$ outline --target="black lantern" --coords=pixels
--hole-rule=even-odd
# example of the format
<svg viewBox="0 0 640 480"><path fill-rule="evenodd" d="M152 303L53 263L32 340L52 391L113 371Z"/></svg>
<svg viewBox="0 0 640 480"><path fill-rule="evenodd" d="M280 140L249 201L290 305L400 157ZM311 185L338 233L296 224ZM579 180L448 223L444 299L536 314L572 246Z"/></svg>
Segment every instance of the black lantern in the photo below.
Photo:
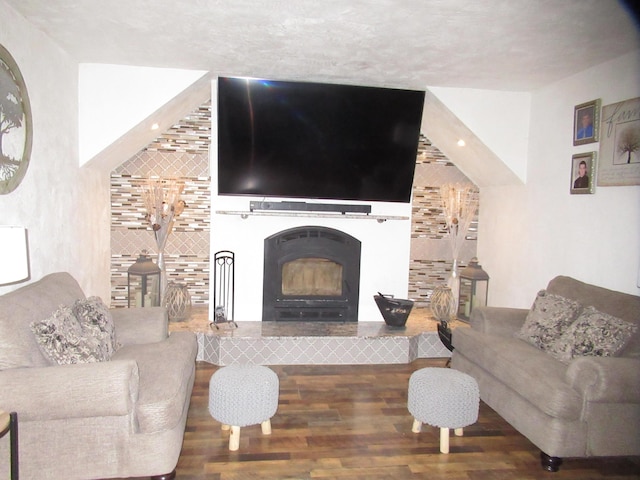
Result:
<svg viewBox="0 0 640 480"><path fill-rule="evenodd" d="M161 293L160 290L161 270L152 260L147 254L147 250L143 250L137 260L128 270L128 307L143 307L160 306Z"/></svg>
<svg viewBox="0 0 640 480"><path fill-rule="evenodd" d="M461 270L459 274L460 282L457 317L461 320L468 321L474 308L487 305L488 297L488 285L489 277L487 273L483 270L476 257L473 257L467 266Z"/></svg>

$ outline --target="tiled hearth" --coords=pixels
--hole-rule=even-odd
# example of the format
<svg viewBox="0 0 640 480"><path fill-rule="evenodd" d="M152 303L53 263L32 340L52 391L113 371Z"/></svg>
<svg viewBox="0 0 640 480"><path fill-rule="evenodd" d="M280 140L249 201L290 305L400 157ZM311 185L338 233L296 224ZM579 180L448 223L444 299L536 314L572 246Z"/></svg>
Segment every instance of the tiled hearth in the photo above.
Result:
<svg viewBox="0 0 640 480"><path fill-rule="evenodd" d="M404 329L388 327L383 321L342 323L332 322L275 322L247 321L239 322L239 328L233 328L229 325L220 325L218 329L210 327L206 307L194 308L190 319L184 322L171 322L170 331L190 330L196 333L198 342L198 360L222 366L233 364L291 365L300 364L386 364L409 363L418 358L445 358L451 355L441 342L437 334L437 322L431 318L430 309L418 308L412 312ZM465 325L455 322L453 327Z"/></svg>

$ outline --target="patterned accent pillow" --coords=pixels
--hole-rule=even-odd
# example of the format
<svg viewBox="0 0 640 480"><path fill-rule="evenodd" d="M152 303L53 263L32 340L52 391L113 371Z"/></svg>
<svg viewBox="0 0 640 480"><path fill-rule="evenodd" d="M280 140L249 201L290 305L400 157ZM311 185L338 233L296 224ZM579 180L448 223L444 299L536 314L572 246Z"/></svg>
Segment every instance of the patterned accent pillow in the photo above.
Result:
<svg viewBox="0 0 640 480"><path fill-rule="evenodd" d="M615 356L623 349L636 331L639 326L599 311L591 306L585 308L575 322L548 348L548 353L561 361L566 363L574 358L584 356Z"/></svg>
<svg viewBox="0 0 640 480"><path fill-rule="evenodd" d="M549 346L559 338L564 331L572 325L582 309L582 304L561 296L549 293L544 290L539 291L535 300L520 331L516 333L516 337L529 343L543 350L547 350Z"/></svg>
<svg viewBox="0 0 640 480"><path fill-rule="evenodd" d="M97 362L102 360L97 354L100 350L100 340L92 336L87 336L69 306L60 306L49 318L31 323L30 327L34 333L38 344L45 357L52 363L61 365L70 364Z"/></svg>
<svg viewBox="0 0 640 480"><path fill-rule="evenodd" d="M116 340L115 326L109 308L105 305L100 297L95 296L85 299L76 300L72 306L71 309L80 324L85 335L97 338L100 342L100 347L97 356L102 360L109 360L118 348Z"/></svg>

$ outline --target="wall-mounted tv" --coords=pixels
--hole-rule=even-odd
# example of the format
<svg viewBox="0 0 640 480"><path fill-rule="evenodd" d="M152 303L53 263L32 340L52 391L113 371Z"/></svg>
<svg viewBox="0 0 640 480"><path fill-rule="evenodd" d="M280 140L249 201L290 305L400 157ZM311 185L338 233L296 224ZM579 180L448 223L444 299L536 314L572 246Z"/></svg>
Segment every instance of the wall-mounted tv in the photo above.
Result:
<svg viewBox="0 0 640 480"><path fill-rule="evenodd" d="M424 100L424 91L304 82L280 81L247 78L219 77L218 82L218 194L223 195L398 202L410 202Z"/></svg>

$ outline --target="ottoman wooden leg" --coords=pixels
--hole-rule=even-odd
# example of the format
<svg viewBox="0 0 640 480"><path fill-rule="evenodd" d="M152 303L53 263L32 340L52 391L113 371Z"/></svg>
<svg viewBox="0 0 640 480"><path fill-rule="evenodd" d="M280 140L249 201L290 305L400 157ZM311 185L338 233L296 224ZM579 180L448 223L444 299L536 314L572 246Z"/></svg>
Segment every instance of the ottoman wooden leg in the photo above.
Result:
<svg viewBox="0 0 640 480"><path fill-rule="evenodd" d="M448 454L449 452L449 429L447 428L440 428L440 452L444 454Z"/></svg>
<svg viewBox="0 0 640 480"><path fill-rule="evenodd" d="M261 425L262 433L265 435L270 435L272 432L270 419L261 423Z"/></svg>
<svg viewBox="0 0 640 480"><path fill-rule="evenodd" d="M419 420L415 419L414 419L412 427L412 432L416 433L420 433L421 431L421 427L422 423Z"/></svg>
<svg viewBox="0 0 640 480"><path fill-rule="evenodd" d="M463 433L463 428L457 428L454 430L454 434L457 436L463 436L464 432Z"/></svg>
<svg viewBox="0 0 640 480"><path fill-rule="evenodd" d="M231 431L229 441L229 450L232 451L236 451L239 449L240 433L240 427L238 426L231 426Z"/></svg>
<svg viewBox="0 0 640 480"><path fill-rule="evenodd" d="M221 430L226 431L230 429L230 425L224 424L221 425Z"/></svg>

